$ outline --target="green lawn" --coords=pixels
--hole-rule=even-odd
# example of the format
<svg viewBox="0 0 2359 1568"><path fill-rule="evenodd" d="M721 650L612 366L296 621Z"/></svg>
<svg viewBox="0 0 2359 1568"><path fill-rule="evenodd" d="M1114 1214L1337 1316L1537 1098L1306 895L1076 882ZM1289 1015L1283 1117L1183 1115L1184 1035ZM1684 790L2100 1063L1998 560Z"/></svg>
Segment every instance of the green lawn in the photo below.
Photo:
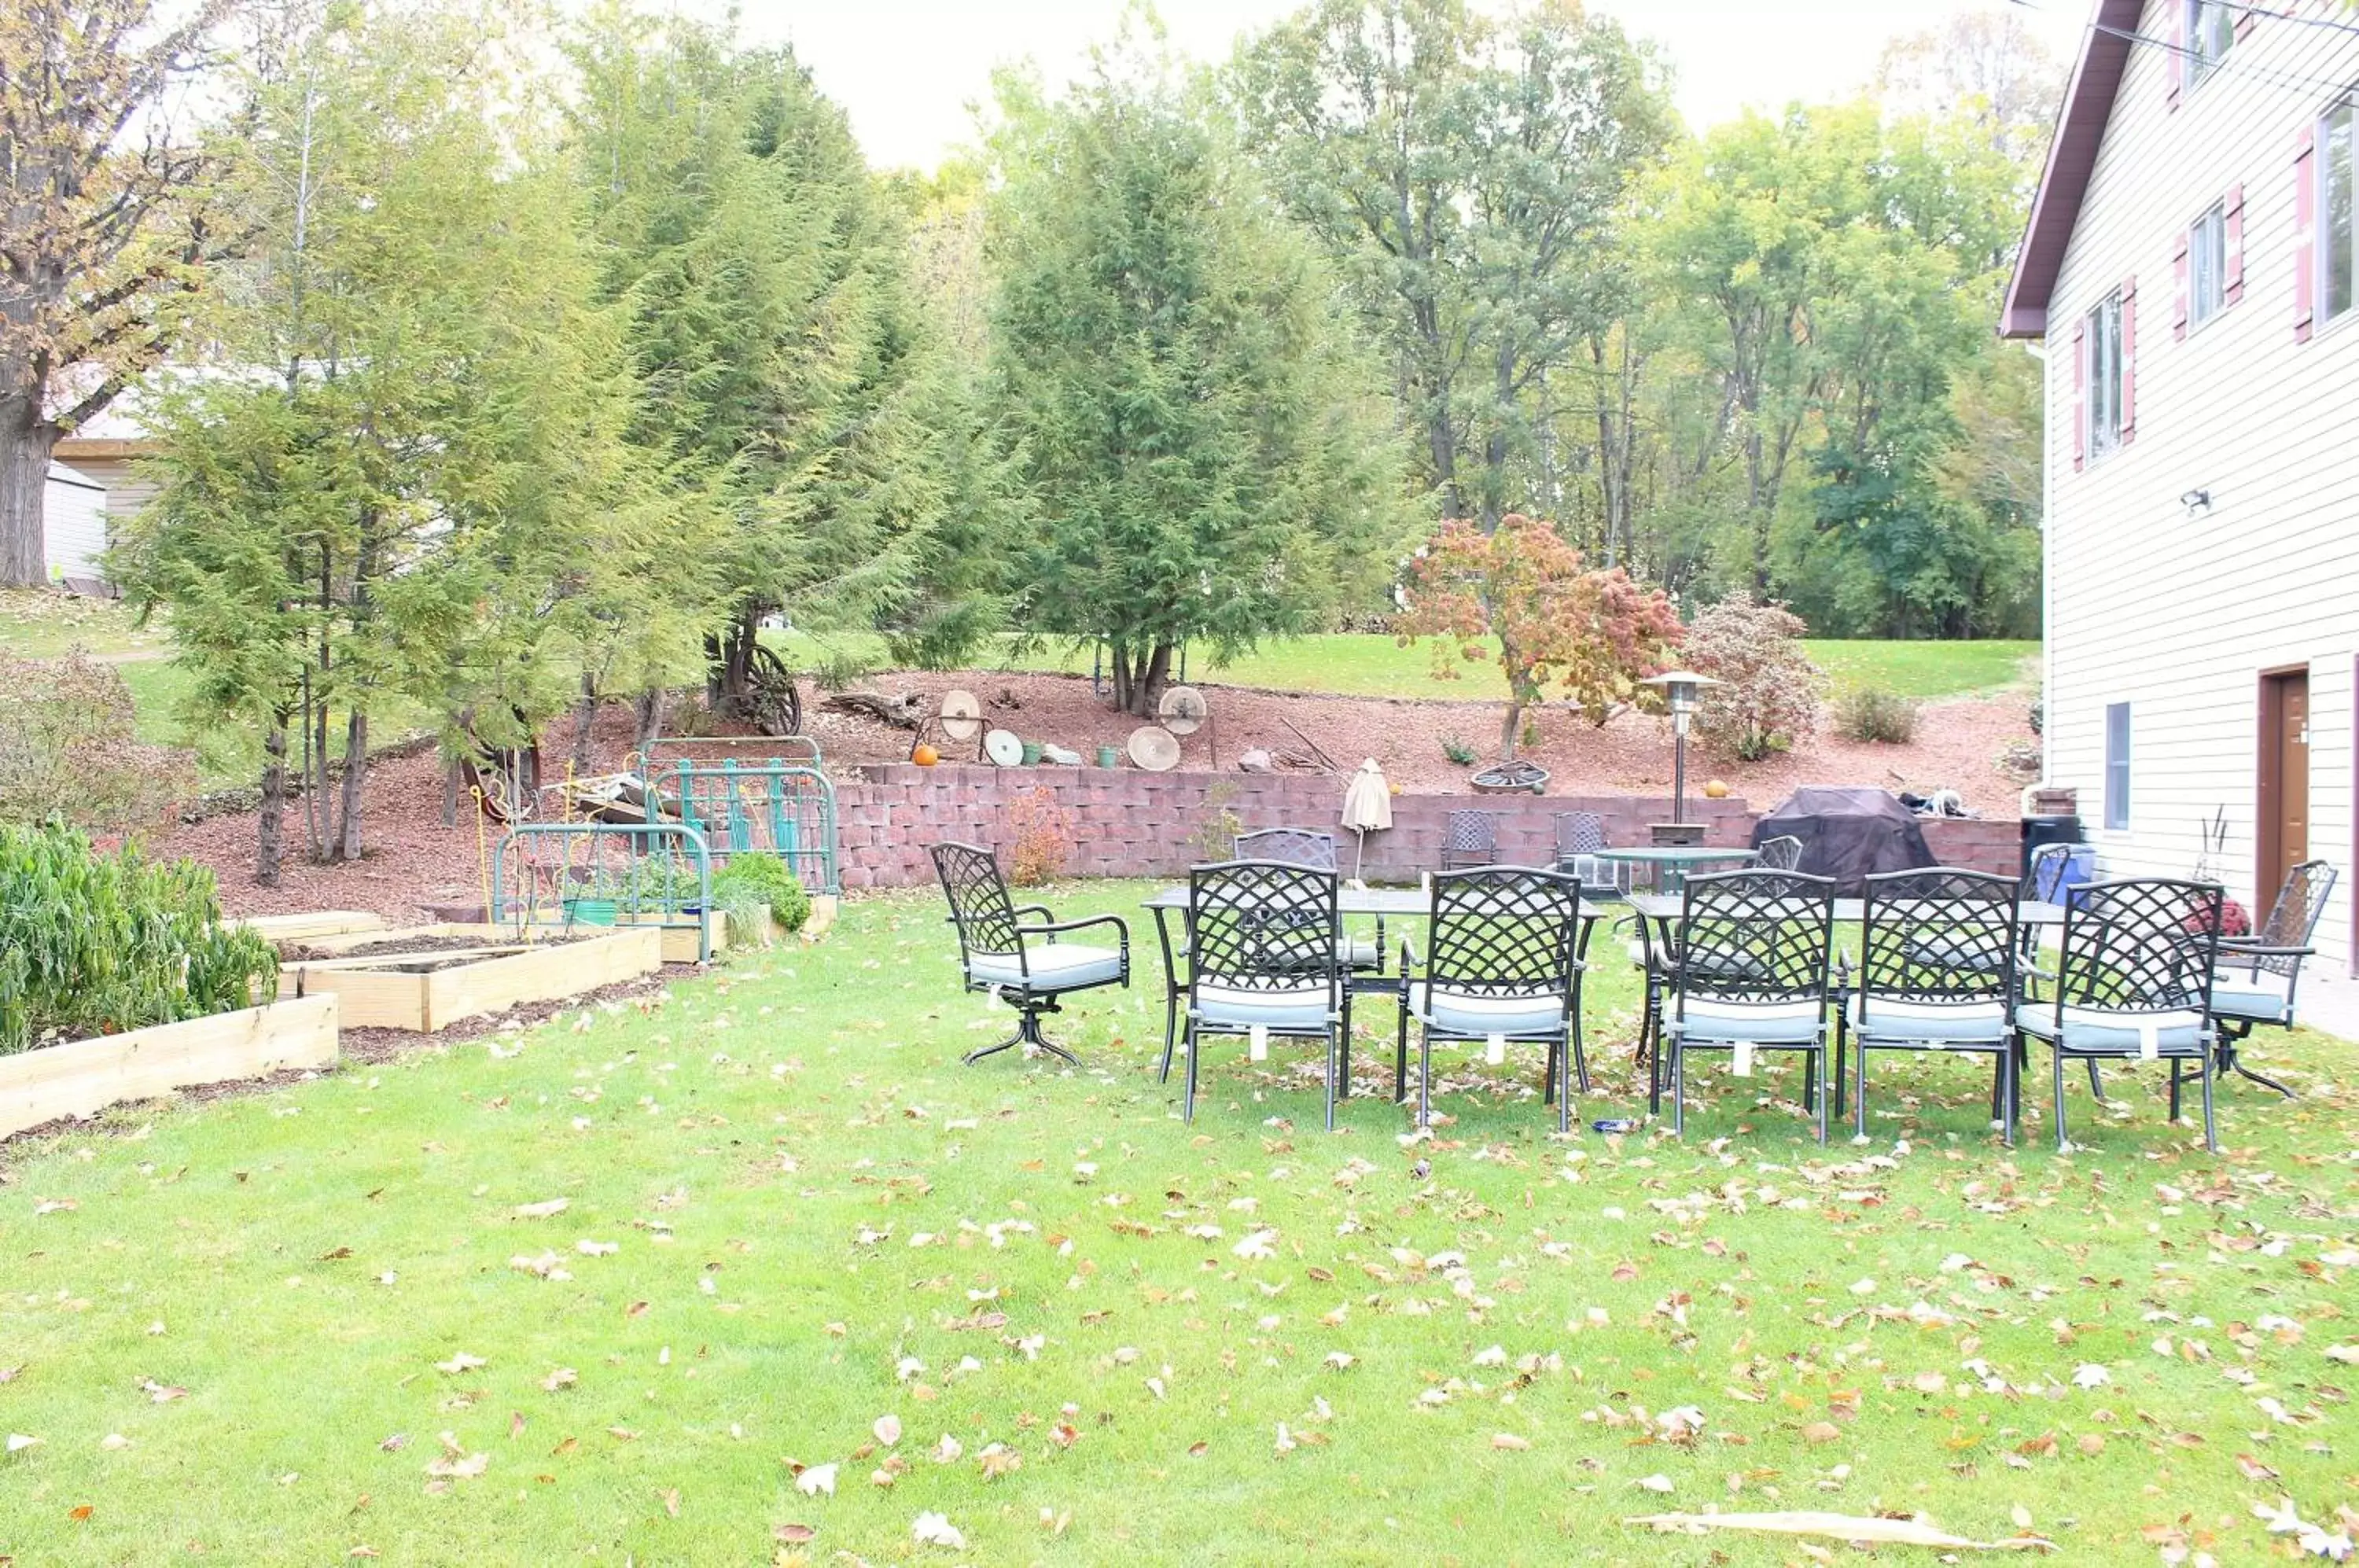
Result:
<svg viewBox="0 0 2359 1568"><path fill-rule="evenodd" d="M1275 689L1377 697L1438 697L1488 701L1505 697L1506 686L1495 664L1459 664L1457 680L1435 681L1432 645L1401 646L1390 636L1333 633L1277 641L1218 670L1192 660L1188 673L1191 679ZM1878 685L1907 696L1930 699L2036 686L2037 641L1907 642L1820 640L1805 643L1810 655L1837 684ZM775 638L782 652L799 667L816 668L842 652L871 660L882 657L881 645L862 638L820 640L799 633ZM1004 659L1005 669L1090 671L1091 652L1060 648Z"/></svg>
<svg viewBox="0 0 2359 1568"><path fill-rule="evenodd" d="M1085 1053L1087 1072L956 1057L1001 1030L1006 1010L956 993L937 900L914 895L857 902L822 945L747 957L651 1008L612 1007L208 1105L144 1109L0 1155L0 1432L39 1440L0 1460L0 1559L50 1564L386 1562L494 1563L1789 1563L1805 1552L1775 1539L1644 1537L1620 1521L1660 1508L1918 1511L1980 1541L2030 1524L2076 1562L2147 1562L2174 1541L2242 1563L2270 1551L2252 1506L2287 1497L2310 1520L2354 1498L2347 1367L2359 1169L2344 1048L2307 1036L2264 1045L2305 1098L2224 1090L2223 1159L2161 1118L2156 1073L2114 1073L2119 1116L2074 1097L2086 1151L2002 1150L1981 1119L1987 1078L1972 1062L1881 1059L1874 1146L1815 1148L1790 1105L1794 1075L1700 1079L1687 1139L1550 1138L1527 1056L1473 1093L1459 1055L1437 1140L1406 1149L1385 1046L1362 1041L1363 1088L1329 1137L1299 1045L1251 1071L1241 1041L1215 1047L1192 1129L1154 1073L1162 1018L1136 883L1051 890L1059 912L1129 911L1141 985L1082 997L1056 1032ZM1636 990L1624 964L1604 963L1588 1009L1600 1082L1582 1117L1644 1110L1625 1061ZM963 1532L964 1552L912 1541L927 1512Z"/></svg>
<svg viewBox="0 0 2359 1568"><path fill-rule="evenodd" d="M118 601L73 598L54 591L0 588L0 656L31 659L54 658L79 648L94 655L109 657L162 657L170 651L169 632L160 620L141 628L133 611Z"/></svg>

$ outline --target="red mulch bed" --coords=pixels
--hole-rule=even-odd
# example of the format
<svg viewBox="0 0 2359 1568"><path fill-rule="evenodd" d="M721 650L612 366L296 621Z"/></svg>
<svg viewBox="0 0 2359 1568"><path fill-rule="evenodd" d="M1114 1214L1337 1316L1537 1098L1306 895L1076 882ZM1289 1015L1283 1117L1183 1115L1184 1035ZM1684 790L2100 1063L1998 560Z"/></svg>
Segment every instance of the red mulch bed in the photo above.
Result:
<svg viewBox="0 0 2359 1568"><path fill-rule="evenodd" d="M411 922L426 904L480 902L498 828L462 810L457 827L442 825L440 768L431 753L375 763L365 789L365 858L357 866L315 866L291 855L277 889L256 888L250 878L256 824L253 813L228 814L176 829L155 847L211 865L221 877L225 903L240 915L353 908ZM1233 769L1246 748L1307 753L1306 736L1346 770L1373 757L1407 793L1467 793L1470 769L1447 761L1442 740L1462 738L1487 755L1502 713L1497 702L1316 696L1204 684L1212 721L1183 741L1182 768ZM1951 787L1980 815L2014 816L2021 788L1995 766L2008 742L2032 739L2022 700L1930 703L1920 713L1915 742L1900 746L1854 745L1825 734L1791 754L1748 765L1690 755L1690 789L1717 777L1757 809L1767 809L1802 783L1877 786L1922 793ZM961 686L984 698L988 724L1072 749L1093 760L1099 745L1121 746L1140 722L1110 711L1082 677L972 671L888 675L872 683L884 691L915 691L931 698ZM1598 728L1559 708L1538 714L1539 744L1519 754L1550 769L1550 794L1662 794L1669 789L1673 748L1665 721L1630 713ZM820 694L806 688L807 726L838 777L865 763L906 760L911 735L863 716L820 711ZM601 713L594 735L592 771L618 769L631 739L628 711L616 705ZM566 721L544 737L544 771L561 777L572 727ZM290 812L290 844L301 830Z"/></svg>

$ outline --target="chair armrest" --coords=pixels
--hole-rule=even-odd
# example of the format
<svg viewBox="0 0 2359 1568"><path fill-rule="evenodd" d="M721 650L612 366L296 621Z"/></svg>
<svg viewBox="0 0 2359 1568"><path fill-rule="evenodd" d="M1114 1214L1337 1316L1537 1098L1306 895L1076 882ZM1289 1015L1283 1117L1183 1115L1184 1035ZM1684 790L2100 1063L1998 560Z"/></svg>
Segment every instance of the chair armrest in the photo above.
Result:
<svg viewBox="0 0 2359 1568"><path fill-rule="evenodd" d="M1025 926L1021 931L1021 935L1049 934L1074 931L1109 924L1114 927L1119 934L1122 945L1126 949L1130 938L1126 923L1119 917L1109 914L1071 920Z"/></svg>
<svg viewBox="0 0 2359 1568"><path fill-rule="evenodd" d="M1014 908L1011 912L1019 922L1026 917L1031 915L1038 915L1044 920L1053 919L1052 912L1046 905L1033 905Z"/></svg>
<svg viewBox="0 0 2359 1568"><path fill-rule="evenodd" d="M2222 953L2238 958L2281 957L2306 957L2315 955L2315 947L2281 947L2263 945L2252 939L2223 939L2220 943Z"/></svg>
<svg viewBox="0 0 2359 1568"><path fill-rule="evenodd" d="M1400 943L1401 967L1400 974L1405 980L1412 967L1421 964L1421 957L1416 951L1409 937L1404 936Z"/></svg>

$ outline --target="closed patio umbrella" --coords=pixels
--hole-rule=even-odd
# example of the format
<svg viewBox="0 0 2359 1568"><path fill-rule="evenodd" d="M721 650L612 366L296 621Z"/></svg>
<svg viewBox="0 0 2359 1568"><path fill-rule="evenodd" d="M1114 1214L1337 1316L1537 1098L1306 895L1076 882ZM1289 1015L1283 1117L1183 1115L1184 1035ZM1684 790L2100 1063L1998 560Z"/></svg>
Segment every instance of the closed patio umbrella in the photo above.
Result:
<svg viewBox="0 0 2359 1568"><path fill-rule="evenodd" d="M1353 830L1358 835L1353 875L1357 879L1364 855L1364 840L1366 832L1388 830L1392 825L1389 786L1377 761L1367 758L1357 770L1347 788L1343 805L1341 822L1343 827Z"/></svg>

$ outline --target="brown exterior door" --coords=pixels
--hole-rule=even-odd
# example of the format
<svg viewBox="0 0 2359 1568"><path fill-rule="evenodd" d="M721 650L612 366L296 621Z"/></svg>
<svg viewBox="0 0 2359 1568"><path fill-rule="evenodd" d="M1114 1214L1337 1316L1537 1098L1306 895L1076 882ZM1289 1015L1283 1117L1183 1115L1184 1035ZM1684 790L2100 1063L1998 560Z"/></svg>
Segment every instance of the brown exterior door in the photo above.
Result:
<svg viewBox="0 0 2359 1568"><path fill-rule="evenodd" d="M2309 858L2310 740L2310 698L2307 669L2269 674L2262 679L2258 819L2259 831L2256 920L2263 919L2291 867Z"/></svg>

